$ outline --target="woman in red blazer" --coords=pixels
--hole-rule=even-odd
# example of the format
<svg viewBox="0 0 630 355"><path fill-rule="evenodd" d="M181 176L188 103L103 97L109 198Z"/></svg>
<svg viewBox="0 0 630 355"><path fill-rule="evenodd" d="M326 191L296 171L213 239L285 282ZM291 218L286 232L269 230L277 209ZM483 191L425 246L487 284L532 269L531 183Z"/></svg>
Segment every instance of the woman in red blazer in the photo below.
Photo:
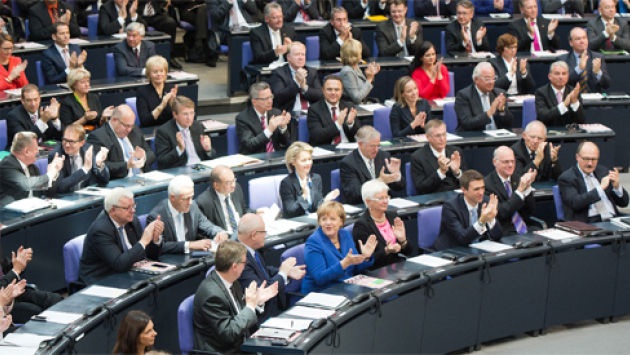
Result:
<svg viewBox="0 0 630 355"><path fill-rule="evenodd" d="M27 61L22 62L21 58L12 56L13 48L13 39L8 35L0 32L0 90L14 89L18 89L28 84L29 84L24 71L28 63Z"/></svg>
<svg viewBox="0 0 630 355"><path fill-rule="evenodd" d="M450 89L450 85L448 71L445 65L443 65L441 60L437 60L435 48L431 42L425 41L418 47L415 58L410 67L410 76L416 81L419 92L419 96L427 100L442 99L447 95Z"/></svg>

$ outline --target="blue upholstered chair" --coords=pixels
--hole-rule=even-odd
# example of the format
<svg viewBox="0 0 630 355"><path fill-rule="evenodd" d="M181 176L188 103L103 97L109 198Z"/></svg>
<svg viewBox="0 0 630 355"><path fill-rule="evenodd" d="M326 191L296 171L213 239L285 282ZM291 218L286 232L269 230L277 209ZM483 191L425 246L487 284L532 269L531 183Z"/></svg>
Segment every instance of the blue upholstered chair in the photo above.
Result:
<svg viewBox="0 0 630 355"><path fill-rule="evenodd" d="M444 104L443 111L443 119L447 127L447 132L451 133L455 132L456 129L458 125L457 115L454 109L455 102L449 102Z"/></svg>
<svg viewBox="0 0 630 355"><path fill-rule="evenodd" d="M66 243L63 248L63 257L65 278L69 293L71 294L75 292L75 285L79 278L79 272L80 258L82 254L85 235L81 235L72 239Z"/></svg>
<svg viewBox="0 0 630 355"><path fill-rule="evenodd" d="M240 148L240 144L237 133L236 132L236 126L235 124L231 124L230 126L229 124L227 131L228 151L228 155L231 155L238 154Z"/></svg>
<svg viewBox="0 0 630 355"><path fill-rule="evenodd" d="M130 97L125 99L125 103L131 108L134 113L136 118L135 123L138 126L140 126L140 122L139 117L137 112L136 101L136 97Z"/></svg>
<svg viewBox="0 0 630 355"><path fill-rule="evenodd" d="M392 136L390 121L389 117L390 117L391 107L385 107L374 110L373 114L374 122L374 128L381 133L381 140L391 140Z"/></svg>
<svg viewBox="0 0 630 355"><path fill-rule="evenodd" d="M406 191L408 196L413 196L417 195L417 192L412 178L410 166L410 162L409 162L405 164L405 169L406 187Z"/></svg>
<svg viewBox="0 0 630 355"><path fill-rule="evenodd" d="M269 207L275 203L282 209L281 201L279 194L280 183L287 175L282 175L278 175L268 176L252 179L249 182L249 205L251 209L257 209L261 207Z"/></svg>
<svg viewBox="0 0 630 355"><path fill-rule="evenodd" d="M436 207L432 207L420 210L417 215L418 231L418 244L420 248L430 252L432 252L433 244L439 235L442 211L442 206L438 206Z"/></svg>

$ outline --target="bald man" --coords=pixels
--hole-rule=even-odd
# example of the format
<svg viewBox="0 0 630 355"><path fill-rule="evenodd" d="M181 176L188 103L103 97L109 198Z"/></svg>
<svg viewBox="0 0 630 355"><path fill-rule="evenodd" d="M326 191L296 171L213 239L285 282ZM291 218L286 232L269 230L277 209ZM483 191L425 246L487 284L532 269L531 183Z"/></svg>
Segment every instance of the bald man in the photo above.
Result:
<svg viewBox="0 0 630 355"><path fill-rule="evenodd" d="M544 181L557 180L563 170L558 157L558 152L561 146L546 141L547 135L547 127L540 121L536 120L529 123L522 134L522 139L517 142L511 147L514 153L516 161L515 173L522 175L532 169L537 170L536 181Z"/></svg>
<svg viewBox="0 0 630 355"><path fill-rule="evenodd" d="M580 82L580 93L600 93L605 89L610 88L610 80L603 54L594 52L589 49L589 41L586 32L582 27L575 27L570 32L569 39L569 43L573 50L568 53L559 57L559 60L566 62L569 68L569 79L568 83L573 86Z"/></svg>
<svg viewBox="0 0 630 355"><path fill-rule="evenodd" d="M599 10L600 16L592 19L588 22L587 31L587 35L589 43L589 48L593 51L605 50L606 51L630 50L630 28L626 21L621 21L615 18L616 12L616 4L614 0L601 0L599 3Z"/></svg>

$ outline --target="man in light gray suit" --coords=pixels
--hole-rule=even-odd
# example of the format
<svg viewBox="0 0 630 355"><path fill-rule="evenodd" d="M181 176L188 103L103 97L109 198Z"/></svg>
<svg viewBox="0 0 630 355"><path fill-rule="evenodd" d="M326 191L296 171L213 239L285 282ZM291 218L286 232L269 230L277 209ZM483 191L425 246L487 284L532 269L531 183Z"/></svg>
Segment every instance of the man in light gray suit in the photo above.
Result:
<svg viewBox="0 0 630 355"><path fill-rule="evenodd" d="M590 49L597 52L601 49L608 51L621 50L630 50L630 28L625 20L621 21L615 18L616 12L616 3L612 0L601 0L599 3L599 10L600 16L592 19L588 22L587 31L587 35Z"/></svg>
<svg viewBox="0 0 630 355"><path fill-rule="evenodd" d="M126 40L116 45L113 50L117 76L145 76L145 67L147 59L156 54L154 44L150 41L144 41L145 29L143 24L136 22L131 22L126 28L127 37Z"/></svg>

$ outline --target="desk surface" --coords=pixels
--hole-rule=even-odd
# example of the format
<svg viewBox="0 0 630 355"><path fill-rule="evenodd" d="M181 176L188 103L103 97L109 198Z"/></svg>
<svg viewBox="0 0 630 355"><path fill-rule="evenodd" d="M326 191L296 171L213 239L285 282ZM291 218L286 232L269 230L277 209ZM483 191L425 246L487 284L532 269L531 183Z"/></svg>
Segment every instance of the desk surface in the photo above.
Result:
<svg viewBox="0 0 630 355"><path fill-rule="evenodd" d="M89 41L85 43L78 43L76 44L83 48L89 48L114 45L119 43L126 39L117 38L112 36L94 36L92 37L85 37L80 39ZM18 43L14 44L15 48L13 54L18 55L27 53L40 52L46 49L55 42L51 40L36 42L46 46L47 47L31 48L25 48L23 44ZM142 39L154 42L170 41L170 36L165 34L157 36L146 36Z"/></svg>

